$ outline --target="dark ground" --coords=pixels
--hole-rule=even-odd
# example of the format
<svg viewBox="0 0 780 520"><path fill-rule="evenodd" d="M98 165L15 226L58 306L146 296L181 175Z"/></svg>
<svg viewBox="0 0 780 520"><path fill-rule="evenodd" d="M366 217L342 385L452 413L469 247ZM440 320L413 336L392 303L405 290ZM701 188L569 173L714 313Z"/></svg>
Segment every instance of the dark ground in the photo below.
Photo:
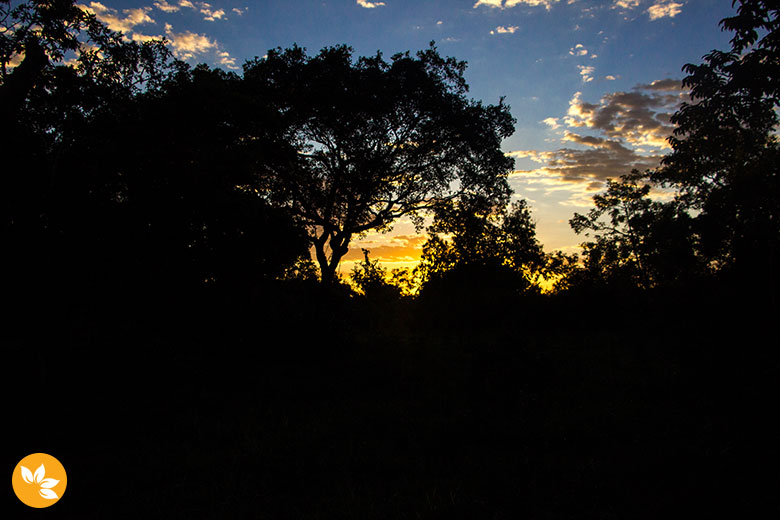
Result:
<svg viewBox="0 0 780 520"><path fill-rule="evenodd" d="M120 301L82 298L50 305L33 323L19 307L5 334L3 379L7 383L4 461L8 472L26 454L43 451L58 457L68 472L68 488L62 500L47 510L31 510L16 500L8 486L2 518L469 518L703 518L715 513L747 518L780 512L776 497L778 360L772 308L725 294L572 296L497 302L428 299L412 302L372 302L299 284L262 288L240 299L212 293Z"/></svg>

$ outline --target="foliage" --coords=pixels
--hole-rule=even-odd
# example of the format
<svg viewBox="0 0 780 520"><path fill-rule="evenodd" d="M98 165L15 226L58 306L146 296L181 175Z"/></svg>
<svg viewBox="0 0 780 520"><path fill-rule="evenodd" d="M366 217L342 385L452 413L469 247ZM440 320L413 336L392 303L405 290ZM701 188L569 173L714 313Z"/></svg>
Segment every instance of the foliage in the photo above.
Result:
<svg viewBox="0 0 780 520"><path fill-rule="evenodd" d="M369 257L370 251L363 248L364 260L353 267L350 278L360 292L368 298L378 300L394 300L404 296L408 296L412 293L414 284L409 271L405 269L395 269L390 273L376 260L372 261Z"/></svg>
<svg viewBox="0 0 780 520"><path fill-rule="evenodd" d="M459 201L452 201L437 208L433 223L428 229L429 239L424 243L421 262L418 268L423 284L441 277L454 270L466 267L473 269L478 266L485 269L501 268L522 275L516 281L526 287L545 265L544 254L535 234L535 226L527 202L523 200L516 201L509 206L494 203L482 197L473 197Z"/></svg>
<svg viewBox="0 0 780 520"><path fill-rule="evenodd" d="M3 177L3 241L12 255L20 291L28 284L79 284L140 290L144 287L195 287L203 283L248 287L259 278L280 276L287 266L308 252L306 237L285 210L273 207L251 183L291 147L280 146L278 117L272 107L245 89L239 76L201 66L194 69L173 60L163 42L135 43L108 29L71 2L33 2L5 12L4 61L20 46L26 54L20 65L7 74L1 86L4 112L13 116L3 120L3 142L15 151L6 161L11 174ZM33 70L29 64L36 45L43 50L41 67ZM76 63L62 63L70 52L75 53Z"/></svg>
<svg viewBox="0 0 780 520"><path fill-rule="evenodd" d="M279 203L291 209L308 227L324 282L331 280L353 237L370 230L389 230L397 218L408 214L420 225L423 213L448 200L453 200L465 194L480 194L494 201L506 200L510 191L505 179L514 162L500 151L501 140L513 133L513 120L505 103L490 106L466 98L465 63L440 56L434 45L412 56L408 53L394 55L389 63L380 55L353 59L349 46L328 47L312 58L300 48L270 50L266 58L245 65L245 77L260 94L271 98L289 126L288 135L299 153L286 167L264 178L261 186Z"/></svg>
<svg viewBox="0 0 780 520"><path fill-rule="evenodd" d="M688 74L683 83L690 89L692 102L683 104L671 121L677 126L670 142L673 150L662 162L662 167L651 173L652 180L681 191L679 201L697 212L695 227L700 239L700 253L704 260L719 271L767 279L776 278L778 267L777 253L780 242L780 153L776 132L778 120L780 53L780 33L778 29L778 9L776 3L762 0L738 0L737 15L721 20L721 27L734 33L730 50L709 52L701 65L688 64L683 68Z"/></svg>
<svg viewBox="0 0 780 520"><path fill-rule="evenodd" d="M608 180L606 191L593 197L595 207L585 215L575 213L570 223L573 230L588 237L594 232L595 241L583 243L584 255L583 271L576 274L582 284L582 277L618 284L646 288L679 282L683 278L695 275L698 268L696 264L691 218L678 201L666 202L653 201L649 196L651 185L643 182L646 176L635 170L630 174L621 177L620 181Z"/></svg>

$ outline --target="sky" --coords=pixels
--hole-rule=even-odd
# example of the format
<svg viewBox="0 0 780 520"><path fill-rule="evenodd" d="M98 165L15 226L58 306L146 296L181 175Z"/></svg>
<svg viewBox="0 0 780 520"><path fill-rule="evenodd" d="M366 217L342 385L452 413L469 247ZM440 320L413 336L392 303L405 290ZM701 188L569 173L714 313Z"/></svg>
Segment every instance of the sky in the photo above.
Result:
<svg viewBox="0 0 780 520"><path fill-rule="evenodd" d="M577 252L583 238L574 234L567 223L575 212L584 213L592 206L592 196L604 188L604 181L638 169L653 168L669 149L665 138L673 131L668 118L686 97L681 85L683 64L701 62L703 55L714 49L728 49L729 34L721 31L717 22L734 13L730 0L389 0L380 1L356 0L201 1L187 0L110 1L81 3L112 28L137 41L166 36L176 56L193 64L203 63L240 73L244 61L265 55L268 49L300 45L313 55L326 46L348 44L358 56L422 50L435 40L440 53L469 63L465 75L471 97L493 105L503 96L517 122L514 134L502 143L502 150L516 159L510 182L516 197L530 201L538 236L547 251ZM365 247L388 268L412 266L417 262L424 237L417 235L411 223L403 219L387 234L371 233L354 244L342 263L341 272L347 274Z"/></svg>

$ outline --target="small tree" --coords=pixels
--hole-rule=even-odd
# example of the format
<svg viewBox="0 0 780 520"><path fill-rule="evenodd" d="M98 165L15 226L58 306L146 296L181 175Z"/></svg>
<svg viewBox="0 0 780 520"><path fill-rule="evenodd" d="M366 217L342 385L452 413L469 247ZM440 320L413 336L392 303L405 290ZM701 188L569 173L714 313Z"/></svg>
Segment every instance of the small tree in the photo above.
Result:
<svg viewBox="0 0 780 520"><path fill-rule="evenodd" d="M386 268L382 267L377 260L372 261L369 257L370 251L366 249L362 249L364 256L364 260L353 267L350 277L357 288L368 298L389 300L401 298L405 291L403 284L406 280L401 275L399 278L400 271L395 269L393 273L388 273Z"/></svg>
<svg viewBox="0 0 780 520"><path fill-rule="evenodd" d="M533 282L545 264L543 249L535 234L535 227L526 200L517 201L510 206L493 204L482 198L473 198L449 203L438 208L433 223L428 229L429 237L423 246L422 260L418 268L423 284L458 269L481 270L503 270L517 274L527 284Z"/></svg>
<svg viewBox="0 0 780 520"><path fill-rule="evenodd" d="M593 196L595 207L585 215L576 213L570 221L571 228L578 234L594 235L595 241L582 244L585 257L584 271L592 278L647 288L661 284L668 284L698 273L699 268L695 254L695 237L690 216L686 212L684 206L675 201L666 203L654 201L648 197L652 185L642 182L647 176L635 170L631 174L622 176L619 181L608 180L605 193Z"/></svg>
<svg viewBox="0 0 780 520"><path fill-rule="evenodd" d="M412 57L409 53L397 54L388 62L380 55L353 59L350 47L342 46L323 49L317 56L309 57L302 48L270 50L266 58L246 64L245 75L261 95L271 98L287 121L290 137L299 152L286 166L257 180L269 197L292 210L307 227L324 283L333 282L339 261L347 252L352 238L370 230L389 230L397 219L407 214L420 226L425 212L465 194L478 194L496 201L505 201L510 192L506 179L514 162L500 150L501 140L512 134L514 121L502 100L496 106L466 99L465 62L440 56L433 45Z"/></svg>

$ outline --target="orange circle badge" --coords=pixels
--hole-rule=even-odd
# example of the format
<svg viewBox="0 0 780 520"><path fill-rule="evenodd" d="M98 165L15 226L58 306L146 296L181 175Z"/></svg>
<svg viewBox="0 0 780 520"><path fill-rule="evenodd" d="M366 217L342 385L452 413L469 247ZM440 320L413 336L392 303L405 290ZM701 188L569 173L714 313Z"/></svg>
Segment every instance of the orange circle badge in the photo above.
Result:
<svg viewBox="0 0 780 520"><path fill-rule="evenodd" d="M35 453L25 457L17 464L12 476L12 486L17 497L28 506L36 508L43 508L51 506L62 498L67 485L67 478L65 470L61 463L53 456L43 453Z"/></svg>

